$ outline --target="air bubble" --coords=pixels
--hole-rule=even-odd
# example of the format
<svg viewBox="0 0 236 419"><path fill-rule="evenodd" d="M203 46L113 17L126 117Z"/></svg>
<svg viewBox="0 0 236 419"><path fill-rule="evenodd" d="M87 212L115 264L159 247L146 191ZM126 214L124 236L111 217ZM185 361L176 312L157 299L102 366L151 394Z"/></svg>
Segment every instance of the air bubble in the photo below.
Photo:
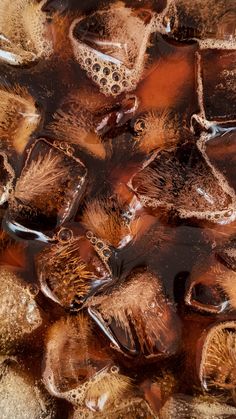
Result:
<svg viewBox="0 0 236 419"><path fill-rule="evenodd" d="M103 74L107 76L110 74L110 69L107 67L106 66L103 70Z"/></svg>
<svg viewBox="0 0 236 419"><path fill-rule="evenodd" d="M100 71L101 67L97 62L96 64L94 64L92 68L93 68L93 71L98 72Z"/></svg>
<svg viewBox="0 0 236 419"><path fill-rule="evenodd" d="M89 66L92 64L92 60L89 58L88 57L85 61L85 64Z"/></svg>
<svg viewBox="0 0 236 419"><path fill-rule="evenodd" d="M107 80L104 78L103 77L100 81L101 85L105 86L107 84Z"/></svg>
<svg viewBox="0 0 236 419"><path fill-rule="evenodd" d="M103 252L104 257L109 258L111 255L111 251L109 249L105 249Z"/></svg>
<svg viewBox="0 0 236 419"><path fill-rule="evenodd" d="M114 72L112 75L113 80L115 81L119 81L120 79L120 74L118 72Z"/></svg>
<svg viewBox="0 0 236 419"><path fill-rule="evenodd" d="M119 93L120 91L120 89L119 85L113 85L111 88L112 93L115 94Z"/></svg>
<svg viewBox="0 0 236 419"><path fill-rule="evenodd" d="M150 14L151 20L147 22L138 16L134 14L132 9L121 4L117 7L113 8L113 6L108 7L106 11L97 11L92 16L76 19L72 23L69 35L75 57L83 69L88 73L91 67L85 60L85 50L92 59L94 73L102 73L107 79L107 84L100 77L96 82L102 93L106 95L119 95L123 92L132 90L136 87L142 76L146 58L146 53L151 33L155 31L155 17ZM99 22L103 25L102 33L96 33L97 40L91 39L90 30L92 34L96 28L96 24L91 22ZM75 36L75 29L78 34L83 36ZM126 80L126 84L122 84L122 80ZM107 91L106 84L110 87ZM89 77L94 80L93 75Z"/></svg>
<svg viewBox="0 0 236 419"><path fill-rule="evenodd" d="M40 58L49 58L53 52L53 45L51 40L46 38L47 14L42 9L42 2L16 0L9 3L7 0L2 0L0 6L0 24L1 30L0 47L2 52L0 59L5 61L9 64L14 65L20 65L32 62Z"/></svg>
<svg viewBox="0 0 236 419"><path fill-rule="evenodd" d="M91 231L87 231L86 236L89 240L90 239L93 237L93 233Z"/></svg>
<svg viewBox="0 0 236 419"><path fill-rule="evenodd" d="M111 373L115 374L119 373L119 367L114 365L114 366L111 367L110 370Z"/></svg>
<svg viewBox="0 0 236 419"><path fill-rule="evenodd" d="M66 228L62 228L59 232L58 235L58 239L62 242L67 242L71 240L73 236L73 234L72 230Z"/></svg>
<svg viewBox="0 0 236 419"><path fill-rule="evenodd" d="M134 125L134 130L138 133L142 132L144 131L146 127L145 120L143 119L137 119Z"/></svg>

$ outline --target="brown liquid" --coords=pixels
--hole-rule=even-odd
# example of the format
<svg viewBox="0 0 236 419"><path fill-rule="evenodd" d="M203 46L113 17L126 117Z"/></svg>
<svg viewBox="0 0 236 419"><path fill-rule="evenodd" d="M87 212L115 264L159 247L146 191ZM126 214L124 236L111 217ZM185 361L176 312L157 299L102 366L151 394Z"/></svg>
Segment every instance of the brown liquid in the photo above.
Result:
<svg viewBox="0 0 236 419"><path fill-rule="evenodd" d="M236 375L234 362L236 354L236 251L235 242L236 194L235 155L236 145L236 6L234 1L178 1L106 2L90 1L80 5L75 0L55 1L45 3L39 14L48 44L23 44L23 51L9 47L15 63L6 61L1 53L1 86L4 103L0 109L1 150L16 174L13 186L7 182L12 174L8 166L2 172L2 182L8 189L2 200L2 227L0 266L17 275L34 290L34 298L42 314L42 324L30 333L23 333L15 343L14 337L6 353L16 354L23 370L28 369L32 380L43 378L46 388L56 400L55 413L47 417L66 418L92 417L229 418L236 418ZM21 34L36 36L29 26ZM46 24L40 13L51 17ZM11 94L8 102L4 99L8 90Z"/></svg>

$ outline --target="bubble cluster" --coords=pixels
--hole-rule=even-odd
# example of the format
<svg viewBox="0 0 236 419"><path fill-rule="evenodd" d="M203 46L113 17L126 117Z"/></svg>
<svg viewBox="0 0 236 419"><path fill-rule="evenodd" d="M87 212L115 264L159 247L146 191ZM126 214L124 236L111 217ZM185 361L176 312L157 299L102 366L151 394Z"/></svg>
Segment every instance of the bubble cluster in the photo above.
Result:
<svg viewBox="0 0 236 419"><path fill-rule="evenodd" d="M199 377L203 388L208 389L216 388L224 390L228 392L234 391L236 380L236 372L234 360L236 355L236 336L235 321L225 321L217 324L208 331L202 339L203 341L201 346L201 350L199 358Z"/></svg>
<svg viewBox="0 0 236 419"><path fill-rule="evenodd" d="M87 231L86 236L93 246L96 252L99 256L108 270L109 272L110 270L109 263L108 263L110 258L112 254L112 252L109 246L103 241L99 238L96 237L91 231Z"/></svg>
<svg viewBox="0 0 236 419"><path fill-rule="evenodd" d="M65 0L0 0L0 66L2 71L0 93L0 216L2 223L0 236L0 416L6 419L214 419L236 417L236 186L235 167L236 141L235 0Z"/></svg>
<svg viewBox="0 0 236 419"><path fill-rule="evenodd" d="M180 329L177 317L172 306L164 296L163 292L159 279L150 272L146 271L134 274L126 281L125 285L118 287L111 295L95 296L90 304L89 313L98 324L102 325L114 347L120 351L138 356L141 353L148 358L166 356L175 353L178 349L180 334ZM167 328L171 328L172 321L175 325L175 331L169 334L167 340L163 331ZM119 335L122 329L123 338L122 345L119 341Z"/></svg>

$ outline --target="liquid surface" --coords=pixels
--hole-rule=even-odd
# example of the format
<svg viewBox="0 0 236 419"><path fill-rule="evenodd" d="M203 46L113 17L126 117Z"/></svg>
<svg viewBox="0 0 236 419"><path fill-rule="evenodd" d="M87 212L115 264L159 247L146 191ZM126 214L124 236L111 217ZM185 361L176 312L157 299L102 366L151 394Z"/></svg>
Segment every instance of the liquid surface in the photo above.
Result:
<svg viewBox="0 0 236 419"><path fill-rule="evenodd" d="M114 1L46 1L16 0L12 5L6 0L0 6L0 197L2 228L0 234L0 406L4 419L41 418L149 418L206 419L236 418L236 147L236 0Z"/></svg>

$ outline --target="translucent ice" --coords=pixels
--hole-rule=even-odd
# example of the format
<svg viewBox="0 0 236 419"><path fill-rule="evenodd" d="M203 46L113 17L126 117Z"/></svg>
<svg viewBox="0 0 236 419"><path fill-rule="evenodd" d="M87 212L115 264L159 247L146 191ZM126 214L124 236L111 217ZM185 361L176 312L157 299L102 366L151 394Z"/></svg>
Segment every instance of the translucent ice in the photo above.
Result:
<svg viewBox="0 0 236 419"><path fill-rule="evenodd" d="M56 417L55 405L52 399L41 386L40 386L24 371L22 366L13 360L6 360L0 364L0 402L1 418L4 419L52 419Z"/></svg>
<svg viewBox="0 0 236 419"><path fill-rule="evenodd" d="M146 52L150 35L155 29L155 18L152 12L147 12L147 22L144 21L129 8L126 8L122 3L118 3L107 10L100 11L86 18L78 19L73 22L70 32L70 37L76 59L87 74L105 95L111 95L116 96L126 91L134 90L142 75L146 59Z"/></svg>
<svg viewBox="0 0 236 419"><path fill-rule="evenodd" d="M29 286L25 285L19 276L11 270L1 266L0 273L0 349L2 353L14 352L18 345L26 339L29 339L30 334L39 328L42 324L43 320L39 309L34 299L34 296L31 292Z"/></svg>
<svg viewBox="0 0 236 419"><path fill-rule="evenodd" d="M2 0L0 7L0 59L12 65L19 65L31 62L41 57L46 58L52 54L52 45L50 41L46 36L46 31L47 15L42 11L42 7L45 2L45 0L38 2L34 0L16 0L10 3L6 0Z"/></svg>

